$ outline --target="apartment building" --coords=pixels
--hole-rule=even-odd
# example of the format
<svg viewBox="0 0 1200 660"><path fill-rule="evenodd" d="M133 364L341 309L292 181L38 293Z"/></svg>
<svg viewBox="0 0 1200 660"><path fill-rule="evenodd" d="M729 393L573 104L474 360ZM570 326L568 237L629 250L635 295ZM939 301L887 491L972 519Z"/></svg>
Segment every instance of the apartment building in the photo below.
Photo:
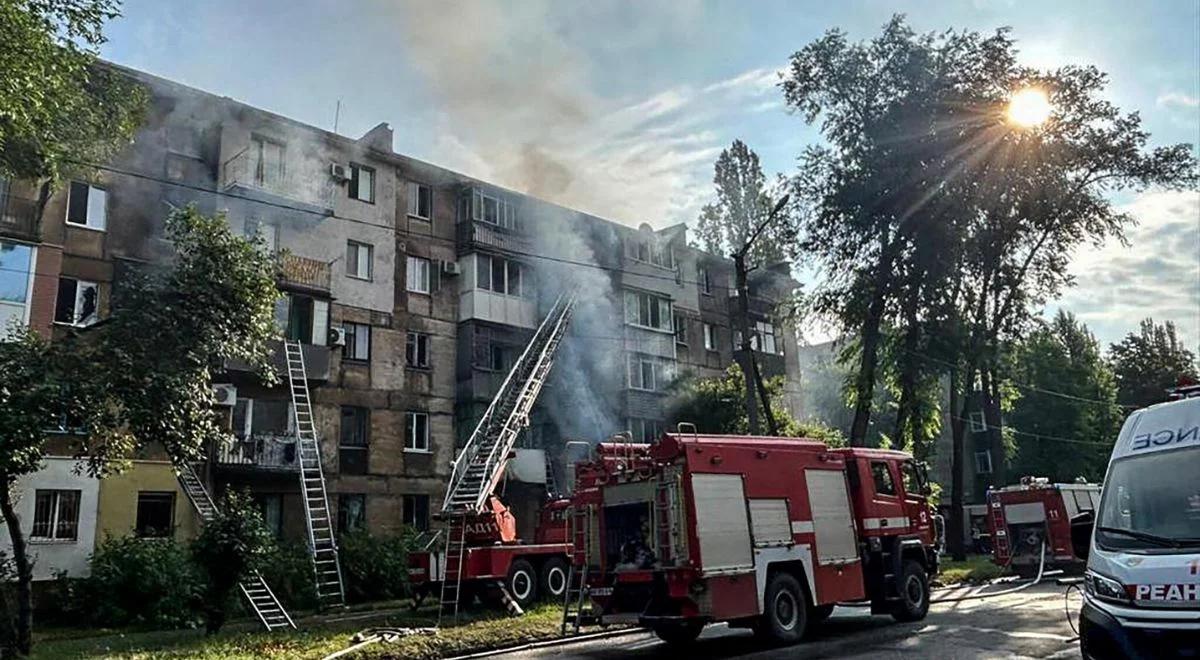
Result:
<svg viewBox="0 0 1200 660"><path fill-rule="evenodd" d="M163 220L171 210L193 203L204 213L224 212L232 230L257 240L277 258L280 291L277 319L282 336L301 342L330 501L340 532L363 527L379 534L428 525L439 506L452 461L554 299L567 290L580 295L574 322L511 468L505 497L535 505L516 508L523 524L533 518L548 481L566 478L560 459L567 440L596 441L618 432L649 441L665 428L668 384L684 372L716 377L734 361L736 337L731 318L736 302L731 261L688 246L686 226L634 228L553 204L394 152L392 130L383 123L359 138L347 137L144 73L126 71L149 89L152 104L148 119L123 155L53 192L40 217L25 208L19 181L6 185L4 215L0 312L49 334L103 318L125 271L171 259L172 247L163 235ZM229 363L216 389L235 441L212 446L201 474L211 489L250 488L270 525L280 537L303 538L307 524L299 486L294 417L287 385L265 387L242 365ZM147 459L134 468L150 477L100 481L90 513L106 529L152 535L163 528L182 538L197 527L181 491L169 480L170 465ZM757 270L749 285L756 347L765 374L786 376L788 405L794 412L797 383L795 334L773 320L772 305L795 286L785 267ZM285 368L281 348L274 361Z"/></svg>

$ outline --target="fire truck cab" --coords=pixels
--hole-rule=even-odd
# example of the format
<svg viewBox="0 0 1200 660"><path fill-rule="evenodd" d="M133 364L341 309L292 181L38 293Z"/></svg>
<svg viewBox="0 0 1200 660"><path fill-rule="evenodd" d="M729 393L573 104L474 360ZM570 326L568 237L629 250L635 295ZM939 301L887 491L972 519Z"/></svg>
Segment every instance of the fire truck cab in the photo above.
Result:
<svg viewBox="0 0 1200 660"><path fill-rule="evenodd" d="M805 439L668 433L657 444L601 443L592 461L577 465L570 524L574 549L572 574L583 574L593 615L600 623L629 622L649 628L669 644L692 641L707 623L724 621L781 642L797 642L810 626L829 616L838 602L869 602L874 613L887 613L904 622L922 619L929 608L929 577L937 571L936 537L923 468L904 452L857 448L831 449L822 443Z"/></svg>

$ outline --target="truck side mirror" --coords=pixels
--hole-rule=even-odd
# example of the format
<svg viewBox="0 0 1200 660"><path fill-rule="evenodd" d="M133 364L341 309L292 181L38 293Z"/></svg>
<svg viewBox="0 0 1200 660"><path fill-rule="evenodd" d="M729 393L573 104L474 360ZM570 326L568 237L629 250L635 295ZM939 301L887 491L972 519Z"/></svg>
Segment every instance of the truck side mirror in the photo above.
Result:
<svg viewBox="0 0 1200 660"><path fill-rule="evenodd" d="M1089 556L1095 519L1094 511L1085 511L1069 519L1073 552L1078 559L1086 560Z"/></svg>

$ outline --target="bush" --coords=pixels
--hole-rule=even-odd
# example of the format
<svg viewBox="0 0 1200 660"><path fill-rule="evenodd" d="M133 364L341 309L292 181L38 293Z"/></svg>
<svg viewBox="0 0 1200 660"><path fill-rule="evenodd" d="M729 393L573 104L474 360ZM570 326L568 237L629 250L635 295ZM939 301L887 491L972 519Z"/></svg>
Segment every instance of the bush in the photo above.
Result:
<svg viewBox="0 0 1200 660"><path fill-rule="evenodd" d="M82 581L76 602L87 605L80 608L92 623L105 626L121 626L133 624L145 624L157 627L190 627L196 623L196 607L203 583L185 548L171 539L145 539L132 536L108 537L98 546L91 559L91 575Z"/></svg>
<svg viewBox="0 0 1200 660"><path fill-rule="evenodd" d="M274 540L264 525L261 514L248 493L229 491L225 496L211 519L206 522L200 534L191 544L192 555L203 577L202 599L206 633L211 634L218 632L227 619L241 580L262 566L274 546Z"/></svg>
<svg viewBox="0 0 1200 660"><path fill-rule="evenodd" d="M285 543L276 545L260 570L265 581L283 605L289 610L316 609L318 605L316 594L312 559L306 546L301 543Z"/></svg>
<svg viewBox="0 0 1200 660"><path fill-rule="evenodd" d="M381 536L373 536L365 531L355 531L340 537L339 554L347 599L352 602L399 599L407 595L408 579L408 550L410 546L410 536L405 534Z"/></svg>

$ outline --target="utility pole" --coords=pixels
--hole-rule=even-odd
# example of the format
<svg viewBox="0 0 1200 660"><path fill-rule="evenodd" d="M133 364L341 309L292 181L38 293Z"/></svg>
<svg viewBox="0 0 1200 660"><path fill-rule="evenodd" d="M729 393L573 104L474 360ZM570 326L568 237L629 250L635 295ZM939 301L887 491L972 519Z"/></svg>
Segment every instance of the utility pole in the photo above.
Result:
<svg viewBox="0 0 1200 660"><path fill-rule="evenodd" d="M740 360L745 386L745 403L747 408L749 433L757 436L759 432L758 405L756 398L760 400L766 418L769 435L778 436L779 429L771 409L769 397L760 373L754 353L749 318L748 274L753 269L746 266L746 258L754 243L788 201L790 195L784 195L774 206L764 221L757 226L740 249L732 255L735 267L735 285L739 301L738 324L741 335Z"/></svg>

